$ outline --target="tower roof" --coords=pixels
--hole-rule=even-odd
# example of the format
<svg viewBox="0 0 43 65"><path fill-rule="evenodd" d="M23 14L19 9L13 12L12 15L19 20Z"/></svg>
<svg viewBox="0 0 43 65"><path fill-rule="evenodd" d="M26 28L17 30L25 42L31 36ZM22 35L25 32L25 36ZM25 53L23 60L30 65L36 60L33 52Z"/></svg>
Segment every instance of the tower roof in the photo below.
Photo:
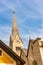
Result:
<svg viewBox="0 0 43 65"><path fill-rule="evenodd" d="M15 11L13 11L13 18L12 29L12 34L14 35L18 34L18 29L16 21Z"/></svg>

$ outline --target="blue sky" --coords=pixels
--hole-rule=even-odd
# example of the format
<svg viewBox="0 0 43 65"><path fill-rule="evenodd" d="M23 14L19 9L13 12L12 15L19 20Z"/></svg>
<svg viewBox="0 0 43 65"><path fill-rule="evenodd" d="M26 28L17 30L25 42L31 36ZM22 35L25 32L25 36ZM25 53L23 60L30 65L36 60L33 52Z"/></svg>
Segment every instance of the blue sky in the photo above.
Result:
<svg viewBox="0 0 43 65"><path fill-rule="evenodd" d="M24 44L24 47L27 48L28 46L29 38L34 39L38 38L36 37L41 37L43 41L43 0L0 0L0 39L6 43L8 45L9 45L9 41L12 27L13 11L14 9L16 13L16 18L18 26L19 32Z"/></svg>

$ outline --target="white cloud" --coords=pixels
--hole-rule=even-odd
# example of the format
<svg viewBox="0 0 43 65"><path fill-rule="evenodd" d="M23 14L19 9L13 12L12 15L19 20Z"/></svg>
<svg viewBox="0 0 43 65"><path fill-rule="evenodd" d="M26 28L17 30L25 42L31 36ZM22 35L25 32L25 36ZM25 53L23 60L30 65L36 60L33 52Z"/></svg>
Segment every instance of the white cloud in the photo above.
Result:
<svg viewBox="0 0 43 65"><path fill-rule="evenodd" d="M11 0L13 1L5 0L0 0L0 4L1 3L6 6L9 10L13 10L17 8L15 7L17 7L21 4L19 2L21 1L18 0L17 1Z"/></svg>
<svg viewBox="0 0 43 65"><path fill-rule="evenodd" d="M37 18L43 18L43 1L42 0L30 0L30 1L29 0L23 0L20 2L20 0L16 0L16 1L12 0L12 2L8 0L0 0L0 3L3 4L5 7L0 7L0 12L3 12L6 11L8 9L8 10L13 10L13 9L16 9L16 10L18 14L17 14L17 20L20 25L22 24L23 25L25 23L25 21L27 18L37 19ZM22 37L23 38L28 41L29 40L29 37L34 39L37 38L38 36L41 37L43 39L43 28L42 28L43 27L43 23L41 24L42 27L40 29L37 29L37 33L32 31L32 30L31 33L27 34L26 35L21 33ZM11 28L7 26L0 26L0 39L5 41L9 41L10 31L11 31ZM28 28L29 27L24 25L24 27L30 31L30 29ZM20 18L19 14L22 15ZM23 29L20 29L21 32L22 32L21 30L23 30ZM23 18L23 15L24 15L24 18ZM23 31L23 33L26 33ZM2 30L4 31L2 32ZM26 21L26 22L28 22ZM23 28L23 27L22 27ZM4 33L3 33L4 32ZM39 33L39 34L38 34ZM3 38L4 37L4 38Z"/></svg>
<svg viewBox="0 0 43 65"><path fill-rule="evenodd" d="M0 26L0 40L1 40L7 44L8 46L9 44L10 35L11 31L11 28L7 26Z"/></svg>

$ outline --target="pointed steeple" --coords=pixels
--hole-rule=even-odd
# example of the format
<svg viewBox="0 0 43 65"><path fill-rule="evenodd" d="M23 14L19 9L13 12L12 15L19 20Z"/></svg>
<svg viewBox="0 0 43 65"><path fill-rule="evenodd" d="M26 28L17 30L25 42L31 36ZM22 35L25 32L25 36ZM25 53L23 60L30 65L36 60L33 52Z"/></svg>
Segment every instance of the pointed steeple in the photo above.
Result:
<svg viewBox="0 0 43 65"><path fill-rule="evenodd" d="M15 11L13 11L13 19L12 30L12 35L14 35L18 34L18 29L16 21Z"/></svg>
<svg viewBox="0 0 43 65"><path fill-rule="evenodd" d="M12 32L10 36L10 45L9 45L11 49L15 52L20 56L21 49L23 48L23 44L21 39L19 35L19 33L16 21L15 11L13 11L13 19L12 28Z"/></svg>

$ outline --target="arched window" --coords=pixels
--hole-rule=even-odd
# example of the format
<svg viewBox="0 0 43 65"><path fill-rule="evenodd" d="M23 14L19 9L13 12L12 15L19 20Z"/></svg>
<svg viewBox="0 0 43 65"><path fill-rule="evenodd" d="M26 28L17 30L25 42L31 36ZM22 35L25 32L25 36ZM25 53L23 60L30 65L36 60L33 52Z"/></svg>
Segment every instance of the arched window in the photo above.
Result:
<svg viewBox="0 0 43 65"><path fill-rule="evenodd" d="M33 65L37 65L37 61L35 59L33 62Z"/></svg>

